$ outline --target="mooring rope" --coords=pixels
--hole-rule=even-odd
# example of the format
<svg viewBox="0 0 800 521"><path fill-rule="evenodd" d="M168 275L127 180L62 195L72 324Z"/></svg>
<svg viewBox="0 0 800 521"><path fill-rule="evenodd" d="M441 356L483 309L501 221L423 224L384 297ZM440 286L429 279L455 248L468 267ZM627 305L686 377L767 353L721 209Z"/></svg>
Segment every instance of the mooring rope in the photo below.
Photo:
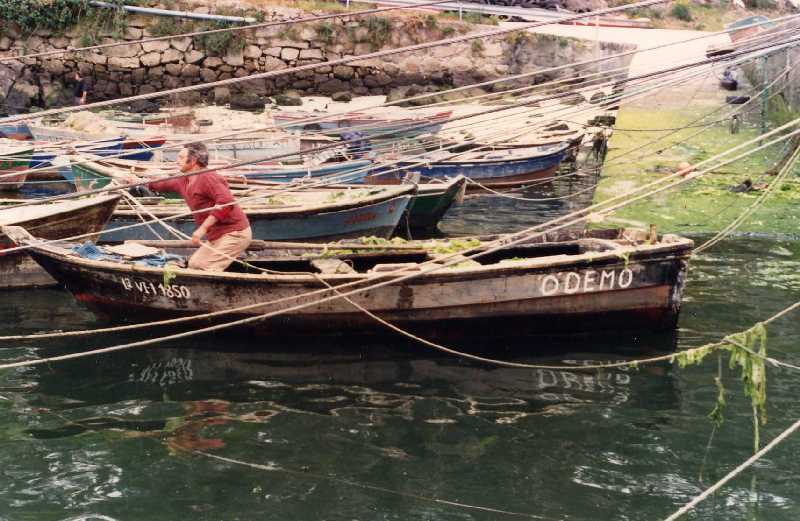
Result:
<svg viewBox="0 0 800 521"><path fill-rule="evenodd" d="M800 428L800 419L793 424L777 436L769 443L714 484L670 516L664 519L664 521L675 521L696 507L701 502L713 494L732 479L736 477L747 469Z"/></svg>
<svg viewBox="0 0 800 521"><path fill-rule="evenodd" d="M278 466L258 464L212 454L201 450L193 449L191 453L211 459L264 471L273 472L280 472L306 478L322 479L336 483L340 483L368 490L390 494L410 499L460 508L510 516L549 521L555 521L549 518L528 513L517 512L476 505L399 491L373 485L366 484L347 479L338 478L304 471L297 471Z"/></svg>
<svg viewBox="0 0 800 521"><path fill-rule="evenodd" d="M40 359L17 362L0 365L0 369L29 366L95 355L189 337L204 333L252 323L283 314L298 311L306 308L404 281L463 262L464 258L474 259L499 250L572 225L580 221L582 216L570 221L566 216L530 228L521 233L511 234L504 238L489 243L490 247L486 250L475 253L468 257L454 253L438 259L421 263L418 268L432 262L436 265L402 275L406 268L375 276L374 279L400 274L397 278L377 282L369 286L350 290L345 293L339 293L279 310L190 331L82 352ZM623 201L603 210L607 212L627 205L644 197L648 197L690 181L706 172L695 172L693 176L681 178L670 185L656 188L645 194ZM485 359L485 361L502 365L511 364L515 367L542 368L533 364L519 364L497 360ZM765 143L754 149L726 161L732 162L773 143ZM328 292L328 288L290 297L296 299L316 294ZM362 283L365 279L340 285L337 289ZM531 232L546 225L551 225L547 230L534 233ZM781 136L776 140L787 139L800 131L797 130L787 136ZM581 215L588 209L572 212L572 215ZM254 308L269 305L269 303L250 305ZM672 175L679 176L687 174L687 170ZM551 223L563 221L553 227ZM741 145L730 150L740 149ZM759 136L762 142L765 136ZM222 310L229 313L233 310ZM618 198L628 194L621 194Z"/></svg>

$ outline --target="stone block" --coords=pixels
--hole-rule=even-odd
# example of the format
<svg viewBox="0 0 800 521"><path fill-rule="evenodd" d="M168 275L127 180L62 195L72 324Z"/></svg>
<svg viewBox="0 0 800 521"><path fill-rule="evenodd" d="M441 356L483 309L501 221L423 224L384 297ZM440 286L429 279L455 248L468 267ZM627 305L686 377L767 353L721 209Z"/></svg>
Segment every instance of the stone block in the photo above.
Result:
<svg viewBox="0 0 800 521"><path fill-rule="evenodd" d="M175 63L170 63L165 66L166 72L171 75L174 76L178 76L180 75L183 68L182 65Z"/></svg>
<svg viewBox="0 0 800 521"><path fill-rule="evenodd" d="M247 45L244 51L244 57L251 59L259 59L262 55L262 51L260 47L256 45Z"/></svg>
<svg viewBox="0 0 800 521"><path fill-rule="evenodd" d="M124 32L124 38L128 40L139 40L143 38L144 33L142 28L127 26Z"/></svg>
<svg viewBox="0 0 800 521"><path fill-rule="evenodd" d="M268 56L270 56L276 58L280 58L282 50L282 48L280 47L269 47L263 52Z"/></svg>
<svg viewBox="0 0 800 521"><path fill-rule="evenodd" d="M64 49L68 46L70 42L68 38L64 37L54 37L50 39L50 45L57 49ZM0 47L1 49L1 44Z"/></svg>
<svg viewBox="0 0 800 521"><path fill-rule="evenodd" d="M392 81L391 77L384 73L380 72L375 74L367 75L364 79L364 84L368 87L372 88L383 87L389 85Z"/></svg>
<svg viewBox="0 0 800 521"><path fill-rule="evenodd" d="M196 50L192 50L184 54L184 62L191 64L197 64L205 58L205 54L203 52Z"/></svg>
<svg viewBox="0 0 800 521"><path fill-rule="evenodd" d="M313 41L317 39L317 33L316 29L309 24L302 24L301 28L299 32L299 39L307 41Z"/></svg>
<svg viewBox="0 0 800 521"><path fill-rule="evenodd" d="M44 69L51 74L59 76L64 73L64 66L63 62L55 60L49 60L44 63Z"/></svg>
<svg viewBox="0 0 800 521"><path fill-rule="evenodd" d="M355 74L354 68L343 65L338 65L333 67L333 73L336 78L344 80L349 80L353 78Z"/></svg>
<svg viewBox="0 0 800 521"><path fill-rule="evenodd" d="M157 52L153 52L151 53L147 53L142 55L140 59L143 66L148 67L153 67L159 65L161 62L161 54Z"/></svg>
<svg viewBox="0 0 800 521"><path fill-rule="evenodd" d="M244 59L243 52L240 50L236 51L230 51L223 57L223 61L227 64L231 66L238 67L244 65Z"/></svg>
<svg viewBox="0 0 800 521"><path fill-rule="evenodd" d="M161 52L165 51L171 47L168 41L155 41L153 42L144 42L141 44L144 51L147 52Z"/></svg>
<svg viewBox="0 0 800 521"><path fill-rule="evenodd" d="M271 70L278 70L286 68L288 66L283 61L276 58L268 57L264 61L264 69L268 71Z"/></svg>
<svg viewBox="0 0 800 521"><path fill-rule="evenodd" d="M209 68L215 68L219 66L223 63L221 59L217 57L207 57L203 62L204 67Z"/></svg>
<svg viewBox="0 0 800 521"><path fill-rule="evenodd" d="M148 94L152 93L157 92L157 88L150 84L144 84L139 87L139 94Z"/></svg>
<svg viewBox="0 0 800 521"><path fill-rule="evenodd" d="M323 53L321 49L302 49L299 54L299 59L319 60L323 60Z"/></svg>
<svg viewBox="0 0 800 521"><path fill-rule="evenodd" d="M181 76L188 78L198 78L201 68L196 65L192 64L187 64L183 66L181 72Z"/></svg>
<svg viewBox="0 0 800 521"><path fill-rule="evenodd" d="M238 68L234 73L234 77L241 78L245 77L249 75L247 70L246 69Z"/></svg>
<svg viewBox="0 0 800 521"><path fill-rule="evenodd" d="M164 67L157 66L159 67L154 67L148 70L148 73L149 77L154 78L159 78L163 76L164 74Z"/></svg>
<svg viewBox="0 0 800 521"><path fill-rule="evenodd" d="M170 63L179 62L184 55L176 49L168 49L162 53L161 58L161 63Z"/></svg>
<svg viewBox="0 0 800 521"><path fill-rule="evenodd" d="M192 39L189 37L184 37L180 38L175 38L168 40L171 47L181 52L185 52L188 51L192 44Z"/></svg>
<svg viewBox="0 0 800 521"><path fill-rule="evenodd" d="M300 53L299 49L286 47L282 49L281 55L281 59L285 61L291 61L297 59Z"/></svg>
<svg viewBox="0 0 800 521"><path fill-rule="evenodd" d="M277 47L283 47L281 48L289 47L297 49L306 49L310 47L310 46L307 42L291 40L272 40L272 46Z"/></svg>
<svg viewBox="0 0 800 521"><path fill-rule="evenodd" d="M140 60L138 58L116 57L110 57L107 62L109 66L124 69L133 69L137 68L141 66Z"/></svg>
<svg viewBox="0 0 800 521"><path fill-rule="evenodd" d="M11 39L6 36L2 36L1 38L0 36L0 51L6 51L10 49L13 43Z"/></svg>
<svg viewBox="0 0 800 521"><path fill-rule="evenodd" d="M217 74L215 70L204 68L200 70L200 75L204 82L208 83L217 80Z"/></svg>
<svg viewBox="0 0 800 521"><path fill-rule="evenodd" d="M144 83L147 72L145 68L139 68L132 71L131 78L132 76L132 81L136 84L140 84Z"/></svg>
<svg viewBox="0 0 800 521"><path fill-rule="evenodd" d="M328 79L317 85L317 89L321 94L325 94L329 95L337 92L349 90L350 86L349 84L338 79Z"/></svg>
<svg viewBox="0 0 800 521"><path fill-rule="evenodd" d="M103 49L104 54L110 58L114 57L117 58L130 58L137 57L140 53L142 49L141 44L133 44L122 45Z"/></svg>

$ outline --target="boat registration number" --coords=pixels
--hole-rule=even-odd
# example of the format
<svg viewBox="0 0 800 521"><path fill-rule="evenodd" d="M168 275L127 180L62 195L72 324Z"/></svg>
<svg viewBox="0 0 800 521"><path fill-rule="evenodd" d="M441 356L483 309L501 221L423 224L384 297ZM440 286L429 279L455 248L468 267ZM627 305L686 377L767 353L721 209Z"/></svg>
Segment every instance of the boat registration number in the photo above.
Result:
<svg viewBox="0 0 800 521"><path fill-rule="evenodd" d="M173 299L186 299L191 298L191 293L189 289L183 285L155 283L148 281L137 280L126 277L122 277L120 280L122 287L127 291L137 292L146 295L157 296L161 296Z"/></svg>

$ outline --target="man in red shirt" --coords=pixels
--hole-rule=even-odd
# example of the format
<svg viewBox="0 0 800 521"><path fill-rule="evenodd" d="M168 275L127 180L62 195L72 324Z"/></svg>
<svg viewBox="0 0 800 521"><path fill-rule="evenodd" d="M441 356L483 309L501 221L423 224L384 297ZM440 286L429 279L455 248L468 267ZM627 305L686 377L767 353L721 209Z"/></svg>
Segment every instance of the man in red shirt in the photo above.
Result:
<svg viewBox="0 0 800 521"><path fill-rule="evenodd" d="M197 228L192 237L192 243L201 247L189 258L188 268L213 271L224 271L236 257L246 250L252 239L252 234L249 221L238 204L227 204L233 202L234 198L225 179L217 172L208 172L197 175L151 182L147 187L156 192L175 192L181 195L192 212ZM185 146L178 154L176 162L182 174L205 169L208 164L208 151L203 143L192 143ZM227 205L208 211L201 211L221 205ZM208 239L208 243L200 243L204 236Z"/></svg>

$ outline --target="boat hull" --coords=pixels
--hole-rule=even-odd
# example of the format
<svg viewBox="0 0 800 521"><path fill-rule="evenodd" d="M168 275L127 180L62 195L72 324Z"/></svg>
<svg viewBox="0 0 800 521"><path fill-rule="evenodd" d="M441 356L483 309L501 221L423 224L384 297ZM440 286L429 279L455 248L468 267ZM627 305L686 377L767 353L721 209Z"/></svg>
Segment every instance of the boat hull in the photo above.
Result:
<svg viewBox="0 0 800 521"><path fill-rule="evenodd" d="M472 269L446 269L350 296L355 303L396 325L436 337L471 335L536 334L559 332L575 333L602 330L615 332L619 329L668 329L676 326L692 242L684 240L674 245L644 248L623 259L616 255L593 257L590 262L561 260L543 265L495 265ZM386 332L385 328L341 298L320 303L319 296L298 296L325 287L319 277L332 286L365 279L364 275L269 275L213 274L180 269L169 287L164 287L164 269L126 267L115 263L88 261L37 248L31 255L91 309L123 316L159 317L189 315L218 311L286 298L286 306L310 305L276 317L254 320L248 327L267 334L341 334ZM225 320L247 317L255 319L261 310L250 310L247 314L225 315Z"/></svg>
<svg viewBox="0 0 800 521"><path fill-rule="evenodd" d="M13 224L23 227L37 237L50 240L67 238L87 234L95 234L100 232L113 213L119 199L118 197L104 198L104 203L89 207L78 208L60 213L56 216L43 217L18 221ZM0 232L0 289L13 289L50 286L58 283L23 251L15 251L7 253L3 251L14 246L7 236ZM87 240L97 239L96 235L87 238Z"/></svg>
<svg viewBox="0 0 800 521"><path fill-rule="evenodd" d="M33 149L16 153L12 156L0 156L0 191L16 191L25 183L32 160ZM21 172L15 175L14 172Z"/></svg>
<svg viewBox="0 0 800 521"><path fill-rule="evenodd" d="M510 161L492 161L470 162L446 161L421 164L417 161L401 161L388 167L380 167L371 172L365 179L366 184L398 184L408 173L419 173L422 181L451 179L461 175L468 179L468 192L479 191L484 188L495 189L514 188L527 185L534 181L540 181L554 176L567 151L563 149L556 153Z"/></svg>
<svg viewBox="0 0 800 521"><path fill-rule="evenodd" d="M273 241L297 241L318 242L365 236L390 237L397 226L412 196L399 196L368 205L342 209L338 211L303 213L284 212L280 213L267 213L251 212L243 207L250 221L254 239ZM153 229L166 238L173 238L169 231L159 224L153 223L151 228L144 226L114 231L115 228L141 222L137 215L115 215L101 236L101 240L111 242L119 242L127 240L158 240ZM169 224L189 236L195 231L196 225L190 217L174 220L168 220Z"/></svg>

